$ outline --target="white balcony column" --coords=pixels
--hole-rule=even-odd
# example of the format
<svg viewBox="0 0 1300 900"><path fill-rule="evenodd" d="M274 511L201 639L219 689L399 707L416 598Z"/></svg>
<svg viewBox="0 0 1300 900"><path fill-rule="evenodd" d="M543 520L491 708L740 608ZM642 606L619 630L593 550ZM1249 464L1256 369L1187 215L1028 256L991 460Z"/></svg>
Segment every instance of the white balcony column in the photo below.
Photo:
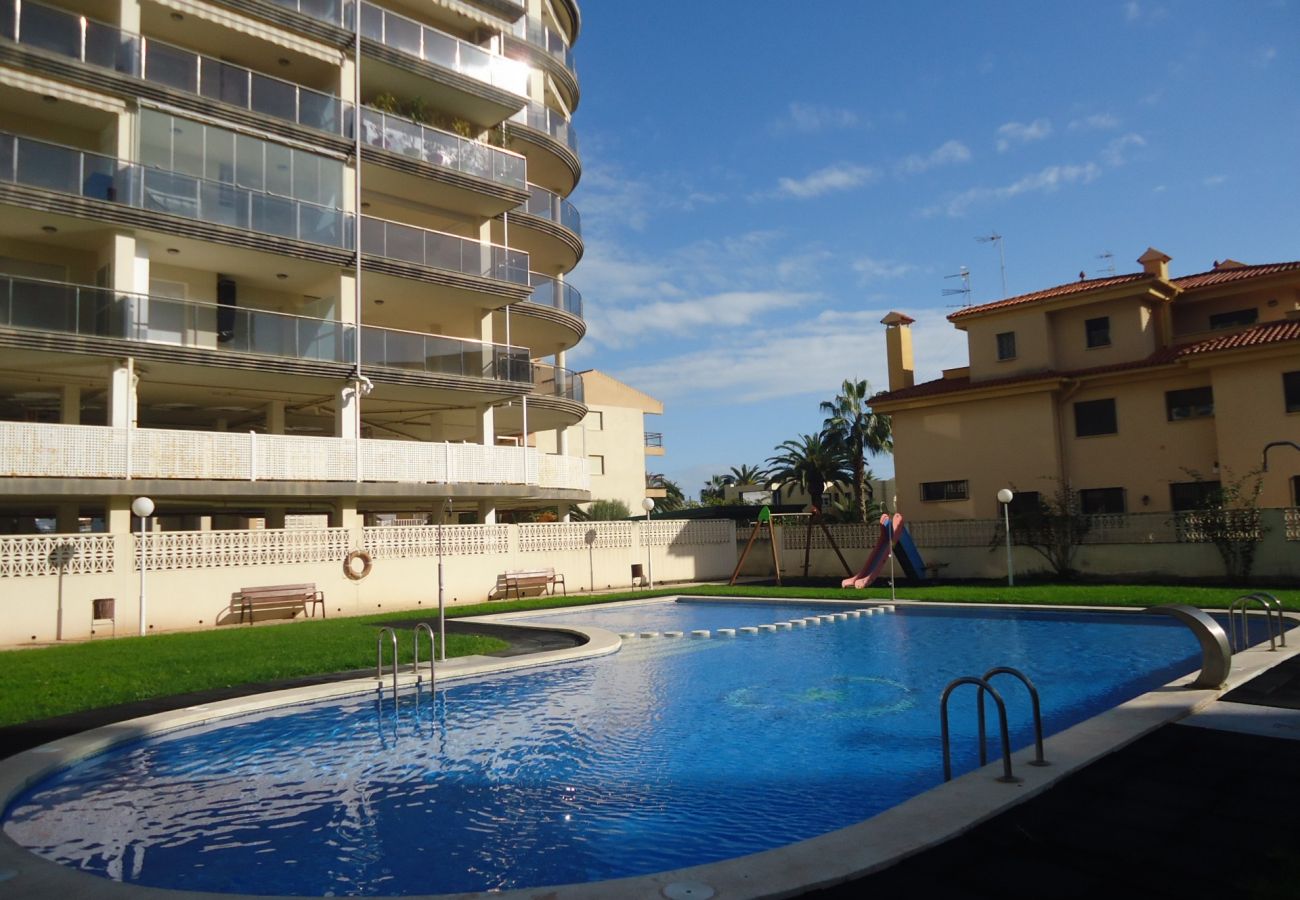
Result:
<svg viewBox="0 0 1300 900"><path fill-rule="evenodd" d="M560 522L570 522L572 506L568 503L559 503L557 506L557 515Z"/></svg>
<svg viewBox="0 0 1300 900"><path fill-rule="evenodd" d="M109 371L107 403L107 423L110 427L121 428L135 428L137 421L137 399L138 377L136 373L133 358L130 357L113 362Z"/></svg>
<svg viewBox="0 0 1300 900"><path fill-rule="evenodd" d="M340 498L331 512L329 518L329 527L340 527L360 530L363 526L363 519L357 508L357 502L355 498Z"/></svg>
<svg viewBox="0 0 1300 900"><path fill-rule="evenodd" d="M118 12L117 23L121 29L140 34L141 9L139 0L118 0L117 6Z"/></svg>
<svg viewBox="0 0 1300 900"><path fill-rule="evenodd" d="M429 414L428 421L430 432L430 441L436 441L446 440L445 419L443 412L434 412Z"/></svg>
<svg viewBox="0 0 1300 900"><path fill-rule="evenodd" d="M360 401L357 391L353 384L345 384L340 387L337 396L338 400L335 406L335 417L334 436L350 440L359 439L359 430L360 418L357 411Z"/></svg>
<svg viewBox="0 0 1300 900"><path fill-rule="evenodd" d="M496 501L488 499L478 501L477 508L478 517L481 524L496 524Z"/></svg>
<svg viewBox="0 0 1300 900"><path fill-rule="evenodd" d="M269 434L280 435L285 435L285 402L279 398L268 402L266 409L266 429Z"/></svg>
<svg viewBox="0 0 1300 900"><path fill-rule="evenodd" d="M80 504L75 501L67 501L58 503L56 511L56 523L57 532L61 534L74 534L79 532L80 520Z"/></svg>
<svg viewBox="0 0 1300 900"><path fill-rule="evenodd" d="M204 532L209 532L213 530L213 516L209 515L202 515L198 517L198 526L197 530Z"/></svg>
<svg viewBox="0 0 1300 900"><path fill-rule="evenodd" d="M61 390L60 413L60 424L80 425L81 397L81 388L77 385L63 385Z"/></svg>
<svg viewBox="0 0 1300 900"><path fill-rule="evenodd" d="M555 358L555 376L557 384L557 390L563 378L563 383L568 387L569 374L567 370L565 351L562 346L556 349ZM568 457L568 428L563 426L556 429L556 453L562 457Z"/></svg>
<svg viewBox="0 0 1300 900"><path fill-rule="evenodd" d="M131 534L133 525L131 508L132 496L114 496L107 499L106 506L104 513L105 527L110 534Z"/></svg>

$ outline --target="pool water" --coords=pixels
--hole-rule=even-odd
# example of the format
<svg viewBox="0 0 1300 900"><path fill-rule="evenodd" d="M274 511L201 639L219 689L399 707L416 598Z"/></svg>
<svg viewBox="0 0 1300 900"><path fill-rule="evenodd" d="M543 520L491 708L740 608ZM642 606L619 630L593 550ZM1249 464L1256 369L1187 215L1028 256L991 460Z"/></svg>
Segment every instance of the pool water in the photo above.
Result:
<svg viewBox="0 0 1300 900"><path fill-rule="evenodd" d="M940 608L906 610L736 638L628 639L618 653L597 659L439 685L438 691L353 697L222 721L118 747L47 779L18 798L5 813L4 831L19 844L60 863L118 880L173 889L309 896L374 896L503 889L608 879L715 861L785 845L860 821L941 783L938 700L949 681L1003 664L1022 669L1038 686L1049 734L1197 669L1200 649L1190 629L1162 616ZM732 603L665 602L537 616L538 624L592 624L615 632L713 629L785 621L828 609ZM974 690L962 689L953 699L954 768L959 774L976 767ZM997 685L1008 702L1016 746L1031 743L1032 729L1024 690L1010 679Z"/></svg>

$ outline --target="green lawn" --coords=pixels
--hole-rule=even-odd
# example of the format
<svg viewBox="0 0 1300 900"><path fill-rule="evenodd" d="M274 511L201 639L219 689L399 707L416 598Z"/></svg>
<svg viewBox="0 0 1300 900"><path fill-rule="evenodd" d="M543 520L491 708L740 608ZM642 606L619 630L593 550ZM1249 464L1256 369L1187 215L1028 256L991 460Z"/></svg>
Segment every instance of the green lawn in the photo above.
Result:
<svg viewBox="0 0 1300 900"><path fill-rule="evenodd" d="M155 697L264 681L365 668L374 664L375 623L437 618L434 611L421 608L355 618L304 621L247 628L229 627L205 631L165 634L0 652L0 726L77 711ZM1226 608L1244 590L1209 587L1102 585L946 586L898 588L899 598L935 601L1143 607L1163 603L1184 603L1207 608ZM698 586L685 591L691 595L881 600L890 598L888 586L860 591L835 588ZM450 617L573 606L683 592L679 586L667 589L503 602L456 607L447 611ZM504 646L497 640L480 636L448 635L448 657L491 652ZM1288 609L1300 610L1300 590L1269 588ZM410 660L410 639L403 633L400 648L404 660Z"/></svg>

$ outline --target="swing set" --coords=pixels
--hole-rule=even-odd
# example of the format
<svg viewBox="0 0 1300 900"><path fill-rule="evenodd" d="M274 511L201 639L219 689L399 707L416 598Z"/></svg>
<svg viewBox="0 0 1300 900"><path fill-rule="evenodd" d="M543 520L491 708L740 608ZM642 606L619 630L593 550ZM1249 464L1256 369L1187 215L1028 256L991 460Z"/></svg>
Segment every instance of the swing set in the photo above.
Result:
<svg viewBox="0 0 1300 900"><path fill-rule="evenodd" d="M849 576L854 574L852 569L845 559L824 519L820 516L820 511L815 509L810 512L786 513L772 513L768 506L763 506L745 547L732 574L729 584L734 586L748 555L761 532L766 527L771 548L774 567L776 584L782 585L781 568L775 540L773 520L780 518L805 518L807 522L803 576L807 579L810 568L810 558L812 539L812 531L815 524L819 526Z"/></svg>

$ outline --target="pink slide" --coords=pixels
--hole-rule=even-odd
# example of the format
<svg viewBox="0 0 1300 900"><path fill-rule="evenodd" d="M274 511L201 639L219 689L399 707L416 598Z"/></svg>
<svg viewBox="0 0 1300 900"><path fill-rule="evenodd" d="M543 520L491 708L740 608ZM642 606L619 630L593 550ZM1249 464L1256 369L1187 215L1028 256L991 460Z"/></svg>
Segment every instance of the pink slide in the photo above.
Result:
<svg viewBox="0 0 1300 900"><path fill-rule="evenodd" d="M892 518L886 514L880 516L881 532L878 540L860 571L855 575L843 580L841 584L843 588L853 587L859 589L869 586L878 576L890 555L891 537L900 534L903 519L901 514L895 513Z"/></svg>

